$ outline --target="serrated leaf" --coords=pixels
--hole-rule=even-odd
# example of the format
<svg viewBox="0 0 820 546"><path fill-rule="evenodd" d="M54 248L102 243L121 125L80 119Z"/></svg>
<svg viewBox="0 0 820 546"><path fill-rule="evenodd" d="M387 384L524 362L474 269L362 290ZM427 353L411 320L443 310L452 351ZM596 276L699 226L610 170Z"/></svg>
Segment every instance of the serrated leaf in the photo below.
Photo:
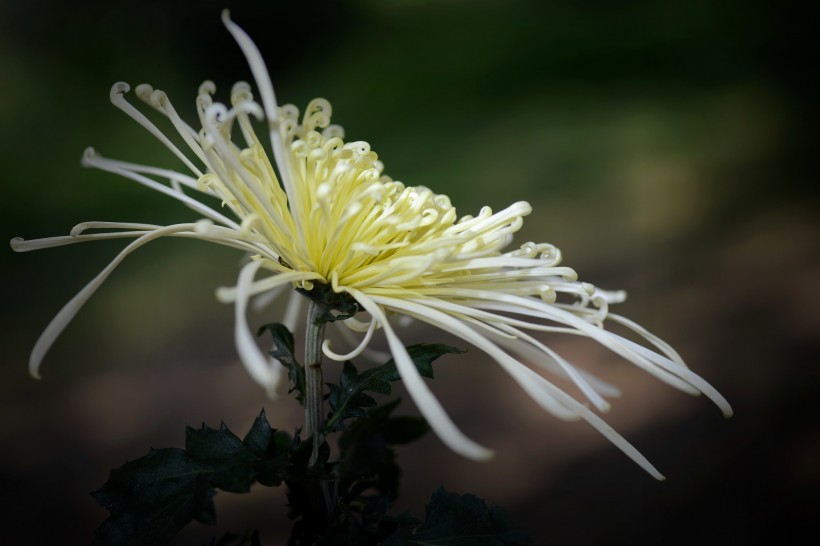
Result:
<svg viewBox="0 0 820 546"><path fill-rule="evenodd" d="M273 348L269 353L288 369L288 376L291 383L291 387L288 393L296 393L294 397L300 404L304 405L306 385L304 368L299 364L295 356L294 351L295 346L293 334L282 324L277 323L273 323L262 326L256 335L262 335L266 330L271 333L273 344Z"/></svg>
<svg viewBox="0 0 820 546"><path fill-rule="evenodd" d="M389 394L391 390L389 382L382 379L380 372L384 367L375 368L359 374L352 362L346 361L343 367L339 385L329 384L329 391L328 400L331 410L331 414L326 423L325 428L327 432L344 429L344 420L365 415L365 408L373 407L377 405L376 400L363 392L367 390L384 394Z"/></svg>
<svg viewBox="0 0 820 546"><path fill-rule="evenodd" d="M419 372L423 377L432 378L434 377L433 373L432 362L446 354L462 354L467 351L443 344L418 344L409 346L406 348L409 355L416 366ZM393 363L392 358L387 364ZM397 377L399 372L396 372Z"/></svg>
<svg viewBox="0 0 820 546"><path fill-rule="evenodd" d="M412 531L407 528L400 529L384 542L384 546L496 546L500 545L517 546L531 546L531 540L528 534L514 525L504 510L498 507L489 507L483 500L471 494L464 495L448 492L441 486L432 496L427 505L425 522Z"/></svg>
<svg viewBox="0 0 820 546"><path fill-rule="evenodd" d="M266 418L264 410L262 411L243 440L243 444L249 448L256 456L256 461L253 466L256 476L256 480L261 484L267 486L279 486L287 475L290 462L289 457L292 440L288 434L271 428Z"/></svg>
<svg viewBox="0 0 820 546"><path fill-rule="evenodd" d="M219 429L212 429L203 424L200 429L186 428L186 449L194 459L206 469L208 481L214 486L223 490L238 493L245 493L249 491L255 477L254 464L260 458L222 423Z"/></svg>
<svg viewBox="0 0 820 546"><path fill-rule="evenodd" d="M183 450L175 448L152 450L147 455L111 471L109 480L97 491L91 495L112 514L97 530L95 544L100 545L158 545L167 544L175 534L193 519L208 524L215 523L213 496L215 492L205 478L203 467Z"/></svg>
<svg viewBox="0 0 820 546"><path fill-rule="evenodd" d="M247 492L255 481L267 485L278 485L288 476L291 441L288 435L271 428L262 411L242 441L222 424L218 430L203 425L201 429L186 428L186 450L175 448L152 450L147 455L111 471L109 480L92 496L112 514L97 531L95 545L166 545L175 534L193 519L209 525L215 523L213 499L217 488L234 492Z"/></svg>
<svg viewBox="0 0 820 546"><path fill-rule="evenodd" d="M366 409L376 406L376 401L364 392L374 392L380 394L389 395L392 389L390 383L401 379L393 358L383 365L359 373L351 362L345 362L339 385L329 385L330 390L328 401L331 408L331 413L325 424L326 432L345 430L345 420L365 415ZM459 354L465 351L442 344L425 344L406 347L408 353L419 372L424 377L433 378L432 362L444 354Z"/></svg>

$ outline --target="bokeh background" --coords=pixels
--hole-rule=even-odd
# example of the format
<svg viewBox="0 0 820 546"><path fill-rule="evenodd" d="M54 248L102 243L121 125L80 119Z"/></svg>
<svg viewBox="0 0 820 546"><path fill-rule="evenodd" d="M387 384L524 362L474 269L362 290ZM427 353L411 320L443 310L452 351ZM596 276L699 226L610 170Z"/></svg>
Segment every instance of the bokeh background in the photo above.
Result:
<svg viewBox="0 0 820 546"><path fill-rule="evenodd" d="M655 2L393 1L315 2L227 2L235 20L249 32L265 55L281 100L302 106L315 95L327 97L350 138L369 140L394 178L449 194L463 214L527 199L535 210L517 239L554 242L585 281L631 293L620 311L660 334L733 403L737 416L725 421L707 400L676 393L584 340L556 338L550 343L572 361L595 371L624 390L607 419L667 474L667 482L655 482L584 423L561 423L537 409L502 372L475 352L440 363L434 388L463 429L499 453L491 464L462 461L433 437L401 451L406 490L397 508L421 515L426 498L439 484L501 504L538 544L746 544L787 541L818 516L820 429L817 412L820 251L818 204L816 55L811 17L775 2ZM130 256L76 318L46 358L39 383L26 375L28 352L51 317L115 255L122 243L105 242L27 253L0 252L2 303L0 387L0 498L3 545L87 544L106 514L87 493L104 483L109 470L156 447L182 446L185 425L225 423L242 434L263 406L274 426L291 430L301 422L300 410L293 400L268 401L239 365L232 342L232 309L214 301L214 287L233 283L242 257L229 250L190 241L161 240ZM225 2L82 2L4 0L0 5L0 228L4 240L64 234L85 220L125 220L164 224L192 219L192 212L121 178L80 168L81 151L89 145L112 157L180 169L169 153L107 101L113 81L148 82L167 90L178 111L193 121L196 86L207 77L226 94L234 80L250 78L244 59L218 19ZM218 528L192 524L177 544L203 544L225 531L260 526L264 545L281 545L288 531L283 492L257 489L249 496L218 494ZM407 338L441 341L440 335L413 329Z"/></svg>

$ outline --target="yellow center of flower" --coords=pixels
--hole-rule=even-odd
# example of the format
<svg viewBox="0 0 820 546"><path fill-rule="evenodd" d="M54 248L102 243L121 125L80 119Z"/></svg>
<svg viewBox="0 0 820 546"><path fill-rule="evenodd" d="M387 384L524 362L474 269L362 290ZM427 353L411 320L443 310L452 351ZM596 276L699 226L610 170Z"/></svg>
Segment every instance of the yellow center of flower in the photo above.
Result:
<svg viewBox="0 0 820 546"><path fill-rule="evenodd" d="M285 154L280 163L283 182L281 186L268 157L253 130L249 117L255 107L246 84L237 84L232 94L233 109L229 111L211 104L209 95L199 95L204 129L200 139L212 171L200 177L198 185L215 193L236 213L250 236L265 239L277 258L273 269L317 273L338 292L344 287L410 290L413 286L432 286L464 274L458 267L459 262L498 254L531 210L527 203L518 203L497 215L485 207L477 217L458 218L448 196L437 194L422 186L406 186L382 174L383 166L366 141L344 143L342 127L329 125L332 106L324 99L311 100L299 124L297 108L289 105L280 108L279 130ZM229 141L232 122L237 120L248 146L241 150ZM301 287L310 291L312 283L304 280Z"/></svg>

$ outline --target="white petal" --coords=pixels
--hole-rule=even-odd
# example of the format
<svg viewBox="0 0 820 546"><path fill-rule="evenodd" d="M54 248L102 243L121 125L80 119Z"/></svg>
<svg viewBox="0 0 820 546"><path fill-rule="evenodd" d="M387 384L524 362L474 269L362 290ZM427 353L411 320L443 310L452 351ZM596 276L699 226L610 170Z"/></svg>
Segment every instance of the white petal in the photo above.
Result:
<svg viewBox="0 0 820 546"><path fill-rule="evenodd" d="M246 297L250 297L260 293L266 292L289 282L298 282L304 280L312 280L321 279L322 277L316 273L304 272L289 272L285 273L278 273L258 281L253 282L245 288L246 292ZM240 296L238 283L236 287L219 287L216 291L216 296L219 301L223 303L230 303L238 300ZM257 262L261 265L268 265L261 261Z"/></svg>
<svg viewBox="0 0 820 546"><path fill-rule="evenodd" d="M298 321L299 322L306 299L302 295L295 291L292 291L288 303L282 322L289 331L295 332Z"/></svg>
<svg viewBox="0 0 820 546"><path fill-rule="evenodd" d="M141 236L127 246L93 279L64 306L50 322L37 341L30 356L29 365L29 373L36 378L40 378L39 369L45 355L56 339L70 322L79 310L88 300L116 267L132 252L147 243L160 237L170 235L176 232L193 230L194 224L177 224L160 228Z"/></svg>
<svg viewBox="0 0 820 546"><path fill-rule="evenodd" d="M201 202L183 193L126 168L126 164L100 156L93 148L87 148L83 157L83 164L122 176L180 201L192 209L220 224L239 230L239 224L207 206Z"/></svg>
<svg viewBox="0 0 820 546"><path fill-rule="evenodd" d="M337 354L330 350L330 340L325 340L322 346L323 353L333 360L341 362L351 360L361 354L367 347L371 339L376 326L376 321L371 321L371 324L362 340L353 350L346 354Z"/></svg>
<svg viewBox="0 0 820 546"><path fill-rule="evenodd" d="M159 129L138 110L125 99L124 94L130 90L129 84L122 82L115 83L110 92L110 99L113 104L146 129L159 140L193 172L199 177L203 174L200 169L195 166Z"/></svg>
<svg viewBox="0 0 820 546"><path fill-rule="evenodd" d="M585 406L510 356L494 344L455 318L428 307L394 298L374 297L373 301L406 313L410 313L418 319L430 323L471 343L496 360L534 400L549 410L553 409L556 402L566 406L590 424L635 462L654 477L660 480L664 479L655 467L633 446L600 418Z"/></svg>
<svg viewBox="0 0 820 546"><path fill-rule="evenodd" d="M250 287L253 282L253 278L263 263L259 261L254 261L244 266L241 270L236 284L235 319L235 342L240 359L253 379L267 391L268 395L272 398L276 397L275 390L279 382L278 368L272 365L272 358L262 353L249 329L246 316L247 301L250 296Z"/></svg>
<svg viewBox="0 0 820 546"><path fill-rule="evenodd" d="M308 220L309 208L305 205L306 197L301 192L295 181L295 174L291 172L290 151L286 149L279 129L280 115L274 89L267 68L260 52L247 33L232 21L228 9L222 11L222 20L228 30L234 38L245 56L254 78L268 122L270 138L276 166L289 203L289 207L296 230L294 236L299 239L298 245L302 248L307 248L304 222Z"/></svg>
<svg viewBox="0 0 820 546"><path fill-rule="evenodd" d="M286 286L281 286L279 287L259 294L254 297L250 304L252 309L253 310L258 312L268 307L276 301L286 290Z"/></svg>
<svg viewBox="0 0 820 546"><path fill-rule="evenodd" d="M395 362L404 384L422 414L442 441L455 452L473 460L486 460L492 457L492 451L479 445L468 438L459 430L448 416L438 401L424 382L401 341L397 337L380 307L372 299L355 289L348 289L349 293L380 323L383 328Z"/></svg>
<svg viewBox="0 0 820 546"><path fill-rule="evenodd" d="M562 377L572 378L579 385L584 384L586 388L592 389L594 393L604 396L617 397L621 396L620 390L615 387L568 363L550 349L538 343L538 348L528 343L520 343L515 339L511 339L507 336L500 336L497 342L512 349L520 355L525 356L544 368ZM533 338L521 332L518 328L540 331L577 334L581 334L575 330L563 328L546 327L477 309L452 302L435 298L427 298L423 299L409 298L410 301L414 301L422 305L431 306L453 315L458 315L461 319L491 324L496 328L509 331L509 327L516 327L513 334L516 338L520 337ZM601 409L609 404L599 402L595 404ZM543 359L545 353L551 357L547 361ZM572 374L568 373L568 368L572 368ZM591 401L595 394L591 394Z"/></svg>
<svg viewBox="0 0 820 546"><path fill-rule="evenodd" d="M384 363L391 358L391 354L386 352L373 349L367 346L362 352L364 357L373 362ZM359 343L350 329L343 327L339 327L337 330L347 343L351 346L357 346ZM347 319L341 323L345 325L352 319ZM378 323L374 326L378 329Z"/></svg>
<svg viewBox="0 0 820 546"><path fill-rule="evenodd" d="M467 298L464 304L469 306L471 299L478 301L490 301L503 304L506 311L516 313L520 310L536 311L542 318L571 326L654 376L660 380L685 392L692 392L690 386L707 395L726 414L728 405L715 389L694 373L664 356L653 353L651 361L646 355L647 348L636 349L637 344L625 343L623 338L590 323L571 312L556 305L548 304L532 298L487 291L470 289L438 290L425 290L434 294L439 292L448 296Z"/></svg>

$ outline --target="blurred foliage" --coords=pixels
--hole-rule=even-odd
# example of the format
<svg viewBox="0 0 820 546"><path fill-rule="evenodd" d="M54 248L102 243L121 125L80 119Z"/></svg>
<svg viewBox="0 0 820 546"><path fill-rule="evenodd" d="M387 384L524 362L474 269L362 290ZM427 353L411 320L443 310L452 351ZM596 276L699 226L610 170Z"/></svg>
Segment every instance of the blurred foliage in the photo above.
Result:
<svg viewBox="0 0 820 546"><path fill-rule="evenodd" d="M763 2L603 2L395 1L313 2L227 2L235 20L247 30L265 55L281 100L303 106L314 94L329 97L351 138L368 140L381 152L393 177L454 194L468 211L488 201L500 207L515 196L534 200L598 192L614 180L624 184L634 164L659 152L685 154L678 162L696 171L693 184L715 183L715 169L754 167L776 162L788 184L804 166L784 161L791 147L803 141L802 109L812 104L802 76L810 54L798 18ZM107 184L111 176L76 170L77 159L87 144L113 156L174 166L174 160L144 132L107 104L106 92L113 81L148 82L167 90L178 109L192 118L196 84L212 77L224 93L235 80L250 77L240 52L220 23L219 13L225 2L212 1L168 3L151 0L134 5L121 3L6 2L1 10L0 66L4 74L0 115L4 122L2 151L10 155L5 175L10 180L31 180L34 184L10 184L12 220L25 210L29 225L43 223L54 228L87 212L126 210L136 216L164 217L170 205L122 182Z"/></svg>

